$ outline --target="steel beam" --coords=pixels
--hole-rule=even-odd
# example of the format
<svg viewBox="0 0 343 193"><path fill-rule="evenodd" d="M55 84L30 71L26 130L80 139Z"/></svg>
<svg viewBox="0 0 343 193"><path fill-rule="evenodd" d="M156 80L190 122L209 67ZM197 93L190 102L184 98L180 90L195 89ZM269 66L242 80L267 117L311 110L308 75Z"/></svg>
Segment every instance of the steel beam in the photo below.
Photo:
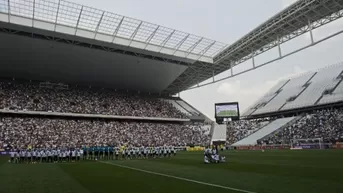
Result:
<svg viewBox="0 0 343 193"><path fill-rule="evenodd" d="M233 76L233 72L234 62L232 61L231 60L230 65L231 76Z"/></svg>
<svg viewBox="0 0 343 193"><path fill-rule="evenodd" d="M33 0L33 8L32 21L32 27L34 27L34 23L35 13L35 0Z"/></svg>
<svg viewBox="0 0 343 193"><path fill-rule="evenodd" d="M161 49L160 47L159 53L160 53L162 49L163 49L165 45L169 40L175 32L177 30L173 30L164 40L160 45Z"/></svg>
<svg viewBox="0 0 343 193"><path fill-rule="evenodd" d="M160 25L158 25L158 26L146 40L145 43L146 41L146 46L143 48L146 49L147 47L150 43L150 42L153 38L160 27Z"/></svg>
<svg viewBox="0 0 343 193"><path fill-rule="evenodd" d="M198 60L205 55L205 53L217 42L215 41L214 41L205 48L201 51L200 51L198 55L201 55L195 60Z"/></svg>
<svg viewBox="0 0 343 193"><path fill-rule="evenodd" d="M181 46L186 40L190 35L191 34L188 34L179 42L178 43L174 48L174 51L172 55L176 55L175 54Z"/></svg>
<svg viewBox="0 0 343 193"><path fill-rule="evenodd" d="M213 69L212 74L212 82L215 82L215 74Z"/></svg>
<svg viewBox="0 0 343 193"><path fill-rule="evenodd" d="M11 6L10 3L10 0L8 0L8 22L10 23L11 7L10 9Z"/></svg>
<svg viewBox="0 0 343 193"><path fill-rule="evenodd" d="M308 20L309 32L310 34L311 44L315 43L314 42L313 34L312 29L312 22L311 24L310 20Z"/></svg>
<svg viewBox="0 0 343 193"><path fill-rule="evenodd" d="M219 79L214 82L207 83L199 86L200 87L201 87L215 83L231 78L245 73L251 71L255 69L260 68L266 65L282 59L283 58L290 56L301 51L316 45L329 39L338 35L343 34L343 29L339 31L326 37L315 42L313 43L315 44L310 44L306 46L300 48L284 55L282 58L276 58L259 65L254 68L250 68L241 72L235 74L231 76L229 76ZM193 85L187 85L188 89L185 90L190 90L195 88L190 86L192 86Z"/></svg>
<svg viewBox="0 0 343 193"><path fill-rule="evenodd" d="M102 21L105 11L104 10L100 18L95 30L95 34L93 39L95 39L98 32L98 30Z"/></svg>
<svg viewBox="0 0 343 193"><path fill-rule="evenodd" d="M323 39L315 41L313 38L313 44L296 49L296 50L286 54L282 53L281 46L284 43L306 33L306 32L311 32L313 37L313 30L339 18L343 17L343 0L326 0L322 2L324 6L320 5L315 2L319 0L306 0L302 1L298 1L296 4L280 14L269 20L264 24L269 23L267 26L263 24L254 30L254 32L244 37L233 45L226 48L222 52L223 55L228 50L232 53L216 66L216 73L220 73L226 70L235 64L239 64L247 60L252 59L252 67L245 71L229 75L222 79L215 80L215 83L261 67L301 51L307 48L315 45L339 34L343 33L343 29ZM201 77L200 82L213 76L212 72L208 72L210 68L205 68L200 77L187 70L184 72L190 78L185 78L185 76L181 76L177 79L183 79L183 88L188 88L192 86L192 82L187 79L193 80ZM278 47L279 55L276 59L271 60L262 64L256 64L255 57L275 47ZM264 35L270 37L269 40L264 40ZM317 12L311 12L312 8L318 10ZM241 48L236 46L240 44L245 44ZM197 65L196 65L193 67L204 69ZM257 44L256 44L255 40L262 42ZM216 55L217 58L223 56ZM262 46L263 50L259 50ZM278 17L278 20L273 20ZM250 47L252 49L247 51ZM207 83L206 85L213 83Z"/></svg>
<svg viewBox="0 0 343 193"><path fill-rule="evenodd" d="M143 22L142 20L139 25L138 25L133 33L130 38L130 42L128 46L130 46L136 35Z"/></svg>
<svg viewBox="0 0 343 193"><path fill-rule="evenodd" d="M228 46L226 45L225 45L221 47L217 53L214 53L210 56L213 57L217 54L222 52L224 50L226 50L224 49Z"/></svg>
<svg viewBox="0 0 343 193"><path fill-rule="evenodd" d="M113 43L118 32L120 28L125 17L123 16L121 20L115 30L112 36L113 36L112 43Z"/></svg>
<svg viewBox="0 0 343 193"><path fill-rule="evenodd" d="M60 5L61 0L59 0L58 3L57 11L55 20L54 31L56 31L56 27L59 13Z"/></svg>
<svg viewBox="0 0 343 193"><path fill-rule="evenodd" d="M75 29L75 34L73 35L76 35L78 28L79 22L82 14L83 8L83 7L82 5L80 12L77 22Z"/></svg>
<svg viewBox="0 0 343 193"><path fill-rule="evenodd" d="M225 51L220 54L213 59L217 63L227 56L231 55L230 54L248 43L254 38L258 36L262 33L262 31L265 33L272 30L271 26L275 28L280 21L284 21L287 19L295 21L297 20L289 17L291 17L298 14L299 18L307 8L313 4L315 4L315 0L312 1L305 1L307 2L298 1L295 5L290 7L286 10L285 10L281 13L260 26L253 31L251 32L235 43Z"/></svg>
<svg viewBox="0 0 343 193"><path fill-rule="evenodd" d="M277 40L278 38L277 43L279 56L281 59L282 55L280 43L279 37L278 36Z"/></svg>
<svg viewBox="0 0 343 193"><path fill-rule="evenodd" d="M200 38L198 41L187 50L186 59L191 52L192 54L192 52L196 47L196 46L200 45L199 44L203 39L204 38Z"/></svg>

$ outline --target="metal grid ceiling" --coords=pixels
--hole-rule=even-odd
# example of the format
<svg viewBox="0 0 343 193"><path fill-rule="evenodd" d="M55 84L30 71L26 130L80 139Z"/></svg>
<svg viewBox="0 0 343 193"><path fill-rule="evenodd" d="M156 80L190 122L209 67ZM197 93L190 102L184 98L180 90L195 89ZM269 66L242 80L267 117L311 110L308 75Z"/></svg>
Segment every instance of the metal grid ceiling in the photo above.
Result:
<svg viewBox="0 0 343 193"><path fill-rule="evenodd" d="M62 0L0 0L0 13L2 13L38 20L57 24L104 34L142 42L147 44L160 46L171 49L177 51L183 51L187 53L187 55L192 54L209 57L211 58L220 52L227 44L205 38L176 30L143 21L109 12Z"/></svg>

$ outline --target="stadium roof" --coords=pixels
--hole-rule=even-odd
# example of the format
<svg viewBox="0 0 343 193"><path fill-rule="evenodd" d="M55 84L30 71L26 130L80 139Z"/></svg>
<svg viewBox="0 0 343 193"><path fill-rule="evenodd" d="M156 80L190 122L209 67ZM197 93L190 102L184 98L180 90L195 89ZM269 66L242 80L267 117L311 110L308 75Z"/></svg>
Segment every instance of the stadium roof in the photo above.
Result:
<svg viewBox="0 0 343 193"><path fill-rule="evenodd" d="M34 79L36 77L56 81L64 81L73 83L106 85L112 87L151 92L163 92L173 94L187 89L212 77L215 83L214 76L287 41L337 19L343 16L343 0L301 0L290 6L273 17L230 46L223 43L154 24L62 0L0 0L0 31L2 53L13 57L2 57L0 63L9 65L0 65L0 76L9 76ZM21 57L16 57L17 50L22 50L26 47L26 51L21 53ZM106 51L108 53L93 51L94 49ZM30 61L29 65L24 64L25 61ZM18 34L25 37L17 37ZM61 43L73 45L63 45Z"/></svg>
<svg viewBox="0 0 343 193"><path fill-rule="evenodd" d="M343 16L343 0L299 0L262 24L214 57L214 63L222 63L229 64L232 62L242 62L242 61L257 55L270 49L280 44L305 33L312 29L314 29Z"/></svg>
<svg viewBox="0 0 343 193"><path fill-rule="evenodd" d="M320 27L340 18L343 16L343 0L299 0L294 3L271 18L222 51L213 58L214 65L200 65L194 69L187 69L177 81L179 81L182 88L186 89L193 85L193 88L200 87L197 84L225 71L231 69L235 66L271 49L277 47L286 42ZM213 77L213 81L200 85L203 86L226 79L233 76L233 71L229 72L226 77L216 80ZM281 48L279 46L279 57L269 62L271 62L284 57L281 52ZM235 74L237 75L256 68L253 60L251 69ZM191 78L195 78L197 79L189 84L187 84ZM289 55L305 48L305 47L288 54ZM312 41L310 45L315 45L316 42ZM343 32L341 31L332 35L336 35Z"/></svg>
<svg viewBox="0 0 343 193"><path fill-rule="evenodd" d="M62 0L0 0L0 12L26 18L59 25L52 30L64 33L68 33L68 28L77 29L92 33L91 38L126 46L143 49L175 56L204 61L208 62L212 62L212 58L228 45L214 40L213 40L184 32L159 25L124 16L90 7ZM87 37L87 34L76 33L75 35ZM48 29L37 23L35 27ZM72 34L75 32L72 29Z"/></svg>

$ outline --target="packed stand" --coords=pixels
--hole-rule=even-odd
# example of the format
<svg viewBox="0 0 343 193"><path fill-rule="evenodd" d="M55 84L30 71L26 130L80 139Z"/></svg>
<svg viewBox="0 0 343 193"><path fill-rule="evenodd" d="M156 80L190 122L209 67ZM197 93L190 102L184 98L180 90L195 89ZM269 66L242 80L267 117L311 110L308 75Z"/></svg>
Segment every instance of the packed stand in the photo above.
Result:
<svg viewBox="0 0 343 193"><path fill-rule="evenodd" d="M227 139L227 144L230 145L244 138L260 129L268 123L269 123L269 121L262 119L253 119L251 120L242 120L229 122L227 126L227 133L226 131Z"/></svg>
<svg viewBox="0 0 343 193"><path fill-rule="evenodd" d="M191 144L194 145L207 145L210 139L208 134L203 130L201 126L176 124L160 123L124 122L95 120L97 121L87 120L53 119L43 118L26 118L2 117L0 120L0 146L6 148L23 148L29 146L40 148L46 148L67 147L71 148L85 146L130 145L138 147L142 145L147 146L160 146L167 145L182 146Z"/></svg>
<svg viewBox="0 0 343 193"><path fill-rule="evenodd" d="M334 109L332 110L319 110L311 114L308 114L304 116L295 123L290 126L285 128L282 130L263 140L262 143L267 144L291 144L291 139L311 139L322 138L324 143L328 143L343 142L343 109Z"/></svg>
<svg viewBox="0 0 343 193"><path fill-rule="evenodd" d="M46 111L66 113L104 114L109 115L148 117L179 118L188 118L185 114L182 113L171 104L156 98L133 95L107 90L96 90L88 88L79 88L77 87L69 89L58 89L42 88L38 85L34 84L27 84L11 82L0 82L0 109L20 110L41 111Z"/></svg>

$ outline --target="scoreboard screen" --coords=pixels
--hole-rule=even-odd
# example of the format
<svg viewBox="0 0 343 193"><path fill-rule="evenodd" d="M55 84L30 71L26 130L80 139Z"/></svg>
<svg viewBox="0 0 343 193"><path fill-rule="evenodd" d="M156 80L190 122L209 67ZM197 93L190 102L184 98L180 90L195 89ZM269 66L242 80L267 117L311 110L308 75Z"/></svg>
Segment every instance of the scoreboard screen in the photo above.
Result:
<svg viewBox="0 0 343 193"><path fill-rule="evenodd" d="M235 103L219 103L215 104L215 117L220 118L239 118L239 107L238 102L233 102Z"/></svg>

